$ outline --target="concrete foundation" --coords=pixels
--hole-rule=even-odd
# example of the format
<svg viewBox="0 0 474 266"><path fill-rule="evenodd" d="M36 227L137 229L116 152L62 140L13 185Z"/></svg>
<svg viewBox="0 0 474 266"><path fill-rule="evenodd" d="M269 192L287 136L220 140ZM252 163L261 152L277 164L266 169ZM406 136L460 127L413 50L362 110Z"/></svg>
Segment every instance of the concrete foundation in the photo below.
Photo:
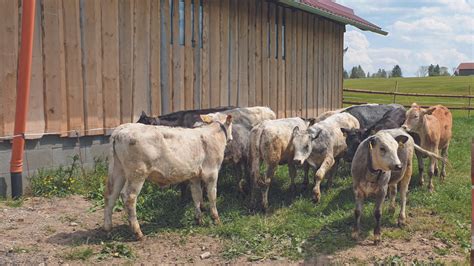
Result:
<svg viewBox="0 0 474 266"><path fill-rule="evenodd" d="M78 138L63 138L56 136L45 136L36 140L27 140L25 146L25 150L23 158L23 185L24 191L28 184L28 177L32 176L40 169L47 169L56 168L61 165L71 165L72 159L75 155L79 155L83 163L85 168L91 168L94 163L94 158L106 158L109 152L109 136L86 136ZM10 177L10 167L11 151L12 145L10 141L2 141L0 144L0 196L11 196Z"/></svg>

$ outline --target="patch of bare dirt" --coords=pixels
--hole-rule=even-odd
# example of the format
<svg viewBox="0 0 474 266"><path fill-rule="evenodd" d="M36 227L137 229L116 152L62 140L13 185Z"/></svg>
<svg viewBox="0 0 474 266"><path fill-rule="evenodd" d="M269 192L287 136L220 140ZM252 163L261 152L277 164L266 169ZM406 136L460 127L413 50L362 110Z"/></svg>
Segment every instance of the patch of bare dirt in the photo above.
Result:
<svg viewBox="0 0 474 266"><path fill-rule="evenodd" d="M104 246L103 242L110 241L111 236L104 233L101 229L103 214L102 210L91 212L92 203L79 196L72 196L65 198L32 198L26 199L23 205L17 208L9 207L0 202L0 265L11 264L85 264L118 264L129 263L198 264L249 263L246 257L241 257L230 262L221 256L224 246L224 240L202 235L183 235L167 232L149 236L142 242L133 241L132 235L121 238L122 242L133 251L135 258L126 258L110 254L100 257ZM315 264L367 262L394 256L402 256L404 261L412 261L416 259L422 261L431 261L435 260L464 262L465 258L464 254L453 254L445 256L438 255L432 250L436 247L443 247L443 243L439 241L425 238L420 233L408 241L400 240L386 240L376 247L369 238L358 245L331 255L318 256L318 258L295 262L284 260L258 262L265 264ZM112 234L119 235L129 231L122 213L113 213L114 229ZM78 260L73 260L67 256L86 249L91 249L94 255L88 257L86 261ZM200 258L203 254L209 252L205 258Z"/></svg>

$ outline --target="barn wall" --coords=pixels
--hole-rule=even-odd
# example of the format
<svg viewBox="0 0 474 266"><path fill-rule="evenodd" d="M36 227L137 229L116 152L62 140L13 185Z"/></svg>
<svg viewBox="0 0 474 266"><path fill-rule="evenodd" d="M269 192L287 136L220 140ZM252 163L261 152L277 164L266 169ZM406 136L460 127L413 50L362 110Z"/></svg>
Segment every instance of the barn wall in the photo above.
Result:
<svg viewBox="0 0 474 266"><path fill-rule="evenodd" d="M290 9L268 1L236 0L127 0L79 1L43 0L37 2L31 92L27 126L28 138L39 138L45 133L74 137L86 135L102 135L121 123L135 121L142 110L155 115L186 109L233 105L241 106L268 105L281 117L298 116L313 117L326 110L340 107L342 100L342 51L344 26L302 11ZM13 129L21 7L18 0L0 1L0 52L0 137L12 135Z"/></svg>

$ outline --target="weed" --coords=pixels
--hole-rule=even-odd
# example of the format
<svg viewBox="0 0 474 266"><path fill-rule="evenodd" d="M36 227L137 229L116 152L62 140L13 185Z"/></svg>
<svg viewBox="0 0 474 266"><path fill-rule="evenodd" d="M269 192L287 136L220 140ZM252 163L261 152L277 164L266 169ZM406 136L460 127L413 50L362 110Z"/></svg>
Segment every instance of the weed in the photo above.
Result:
<svg viewBox="0 0 474 266"><path fill-rule="evenodd" d="M113 242L109 242L107 243L102 243L102 249L98 257L99 260L102 260L110 256L120 258L132 259L136 258L131 248L125 244L121 243Z"/></svg>
<svg viewBox="0 0 474 266"><path fill-rule="evenodd" d="M5 205L12 208L17 208L22 207L24 202L24 198L20 198L18 199L8 199L4 201Z"/></svg>
<svg viewBox="0 0 474 266"><path fill-rule="evenodd" d="M80 260L85 261L92 257L94 254L93 250L89 247L77 247L79 248L74 248L68 252L62 255L61 257L67 260Z"/></svg>

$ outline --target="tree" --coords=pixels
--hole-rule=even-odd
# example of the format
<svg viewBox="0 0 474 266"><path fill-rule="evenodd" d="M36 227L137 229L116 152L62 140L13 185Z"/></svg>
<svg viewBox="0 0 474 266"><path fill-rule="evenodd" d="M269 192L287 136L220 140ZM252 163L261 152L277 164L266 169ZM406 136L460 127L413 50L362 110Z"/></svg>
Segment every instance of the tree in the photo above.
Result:
<svg viewBox="0 0 474 266"><path fill-rule="evenodd" d="M352 68L350 76L351 79L356 78L364 78L366 77L365 73L360 65L356 66L358 67L355 66Z"/></svg>
<svg viewBox="0 0 474 266"><path fill-rule="evenodd" d="M450 76L450 74L448 68L443 66L444 67L440 67L440 75L443 76Z"/></svg>
<svg viewBox="0 0 474 266"><path fill-rule="evenodd" d="M370 74L370 72L367 72L367 76L365 77L370 78L371 77Z"/></svg>
<svg viewBox="0 0 474 266"><path fill-rule="evenodd" d="M343 79L348 79L349 77L348 73L344 68L343 73Z"/></svg>
<svg viewBox="0 0 474 266"><path fill-rule="evenodd" d="M435 76L439 76L440 74L440 68L438 63L434 68L434 72Z"/></svg>
<svg viewBox="0 0 474 266"><path fill-rule="evenodd" d="M366 76L365 72L364 71L360 65L357 67L357 69L358 77L361 78L365 78Z"/></svg>
<svg viewBox="0 0 474 266"><path fill-rule="evenodd" d="M387 77L387 73L383 68L381 71L381 76L379 77L383 78L387 78L388 76Z"/></svg>
<svg viewBox="0 0 474 266"><path fill-rule="evenodd" d="M430 66L428 68L428 76L432 77L430 76L435 76L434 69L434 65L430 64Z"/></svg>
<svg viewBox="0 0 474 266"><path fill-rule="evenodd" d="M351 70L350 77L352 79L358 78L357 73L357 67L354 66Z"/></svg>
<svg viewBox="0 0 474 266"><path fill-rule="evenodd" d="M428 70L429 66L420 66L417 71L416 73L418 77L426 77L428 74Z"/></svg>
<svg viewBox="0 0 474 266"><path fill-rule="evenodd" d="M402 71L400 67L398 66L400 65L395 65L392 70L391 73L391 77L402 77Z"/></svg>

